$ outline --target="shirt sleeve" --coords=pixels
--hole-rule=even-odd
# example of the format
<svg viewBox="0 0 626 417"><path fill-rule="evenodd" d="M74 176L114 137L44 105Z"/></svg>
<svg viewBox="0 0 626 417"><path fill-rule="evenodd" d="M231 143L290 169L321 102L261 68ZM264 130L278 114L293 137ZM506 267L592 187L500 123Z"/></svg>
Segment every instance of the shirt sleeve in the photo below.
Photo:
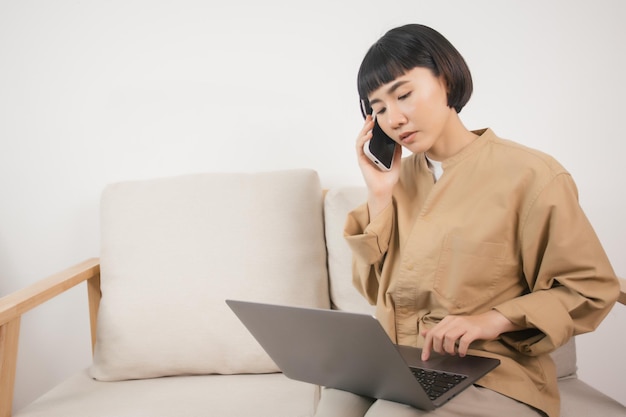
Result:
<svg viewBox="0 0 626 417"><path fill-rule="evenodd" d="M597 236L579 205L576 187L569 173L561 173L553 178L538 194L521 220L521 253L524 275L530 290L528 294L508 301L494 308L514 323L528 329L503 335L501 340L524 354L537 355L552 351L567 342L571 336L594 330L608 313L619 295L619 283Z"/></svg>
<svg viewBox="0 0 626 417"><path fill-rule="evenodd" d="M393 204L388 205L371 223L367 204L363 204L348 214L344 232L344 236L353 254L353 282L358 291L372 304L376 304L378 295L380 272L386 254L388 250L393 228L394 218Z"/></svg>

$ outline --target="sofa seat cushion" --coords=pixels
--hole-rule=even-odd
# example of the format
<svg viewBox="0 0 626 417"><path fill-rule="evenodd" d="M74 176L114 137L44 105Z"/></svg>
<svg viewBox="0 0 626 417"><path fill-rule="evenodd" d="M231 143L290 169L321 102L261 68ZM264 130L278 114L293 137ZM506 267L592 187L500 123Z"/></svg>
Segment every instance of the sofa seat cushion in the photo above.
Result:
<svg viewBox="0 0 626 417"><path fill-rule="evenodd" d="M195 417L218 416L241 417L279 417L312 416L319 396L319 390L317 386L292 380L279 373L248 375L210 375L169 377L111 382L95 381L86 370L73 376L13 416L16 417Z"/></svg>
<svg viewBox="0 0 626 417"><path fill-rule="evenodd" d="M261 417L312 416L320 394L319 387L288 379L282 374L180 376L151 379L105 382L93 380L86 370L73 376L25 408L16 413L14 417L122 417L159 417L252 416ZM559 387L562 399L561 417L574 417L595 415L605 417L621 417L626 415L626 407L574 377L559 380Z"/></svg>
<svg viewBox="0 0 626 417"><path fill-rule="evenodd" d="M613 417L622 417L626 416L626 406L625 406L595 389L582 381L574 377L559 379L559 389L561 396L561 417L580 417L584 416Z"/></svg>

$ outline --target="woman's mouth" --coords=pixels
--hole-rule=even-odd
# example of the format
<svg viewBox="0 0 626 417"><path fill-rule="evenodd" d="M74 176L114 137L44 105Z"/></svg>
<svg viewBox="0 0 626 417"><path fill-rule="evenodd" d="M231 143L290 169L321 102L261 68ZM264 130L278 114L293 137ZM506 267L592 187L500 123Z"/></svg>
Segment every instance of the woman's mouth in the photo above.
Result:
<svg viewBox="0 0 626 417"><path fill-rule="evenodd" d="M400 135L399 138L402 143L410 143L414 139L415 135L416 132L405 132Z"/></svg>

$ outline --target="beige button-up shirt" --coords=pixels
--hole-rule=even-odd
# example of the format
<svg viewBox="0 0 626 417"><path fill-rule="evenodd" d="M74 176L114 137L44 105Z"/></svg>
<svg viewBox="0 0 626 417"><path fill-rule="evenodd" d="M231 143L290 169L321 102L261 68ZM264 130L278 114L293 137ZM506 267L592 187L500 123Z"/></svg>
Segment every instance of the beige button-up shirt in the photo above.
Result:
<svg viewBox="0 0 626 417"><path fill-rule="evenodd" d="M403 158L400 179L394 190L393 204L371 222L366 204L349 213L344 234L354 254L354 284L370 303L377 305L377 317L392 339L398 344L422 347L420 329L432 327L448 314L471 315L494 309L528 330L504 334L496 341L479 341L472 344L470 353L500 358L501 365L480 380L479 384L542 410L552 417L558 417L560 410L555 365L548 354L574 335L594 330L618 298L619 284L600 242L579 205L576 187L569 173L550 156L496 136L490 129L477 132L481 136L454 156L443 162L444 175L435 183L423 153Z"/></svg>

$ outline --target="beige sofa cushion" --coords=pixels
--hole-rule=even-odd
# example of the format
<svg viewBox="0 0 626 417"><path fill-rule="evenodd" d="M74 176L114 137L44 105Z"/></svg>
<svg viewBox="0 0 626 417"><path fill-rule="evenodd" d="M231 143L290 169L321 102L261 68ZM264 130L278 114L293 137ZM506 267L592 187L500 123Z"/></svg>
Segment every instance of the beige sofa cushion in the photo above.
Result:
<svg viewBox="0 0 626 417"><path fill-rule="evenodd" d="M559 381L559 389L561 397L561 412L560 417L587 417L591 416L604 417L622 417L626 416L626 407L618 402L580 380L576 378L567 378Z"/></svg>
<svg viewBox="0 0 626 417"><path fill-rule="evenodd" d="M324 207L325 219L326 241L328 256L328 271L330 279L330 295L333 308L342 310L367 314L374 314L375 310L355 288L352 282L352 253L344 238L344 226L349 212L366 201L367 193L365 187L340 187L327 191Z"/></svg>
<svg viewBox="0 0 626 417"><path fill-rule="evenodd" d="M105 381L156 377L169 375L218 373L223 374L273 372L279 370L226 305L227 298L325 308L329 307L321 189L317 174L309 169L251 174L204 174L113 184L104 189L101 204L101 262L102 298L98 320L97 342L91 374L94 378Z"/></svg>
<svg viewBox="0 0 626 417"><path fill-rule="evenodd" d="M319 395L319 387L290 379L281 374L253 375L214 375L184 376L112 382L95 381L84 371L73 376L28 406L16 413L14 417L201 417L209 416L248 417L312 417Z"/></svg>

